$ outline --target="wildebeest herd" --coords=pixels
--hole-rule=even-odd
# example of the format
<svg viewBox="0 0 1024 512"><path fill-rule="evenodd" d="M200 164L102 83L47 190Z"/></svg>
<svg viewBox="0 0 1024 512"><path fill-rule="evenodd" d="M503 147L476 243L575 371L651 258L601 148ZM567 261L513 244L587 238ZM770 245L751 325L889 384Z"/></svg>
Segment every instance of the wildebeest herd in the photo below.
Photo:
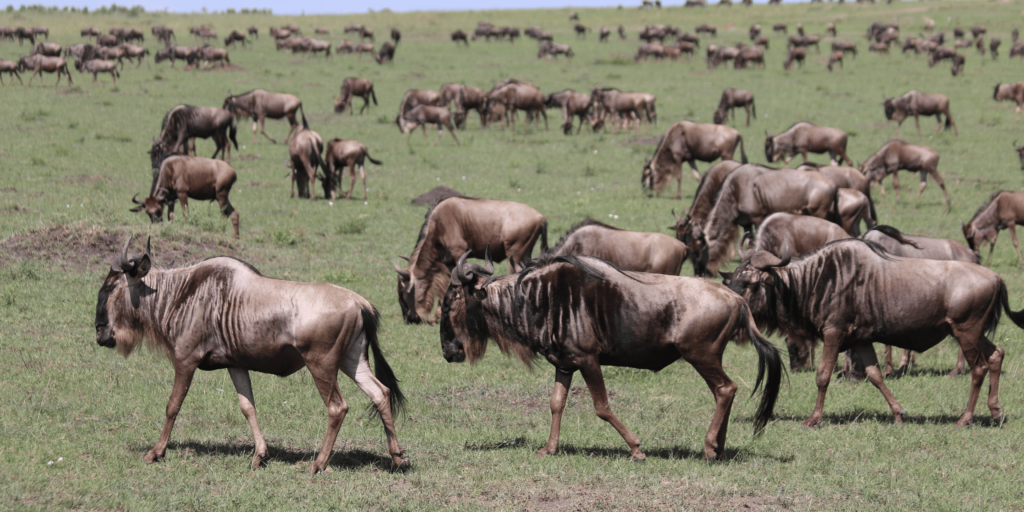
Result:
<svg viewBox="0 0 1024 512"><path fill-rule="evenodd" d="M854 166L844 130L800 121L774 135L765 130L766 163L782 161L783 169L749 162L742 135L725 124L736 108L745 108L747 125L758 119L752 91L726 88L709 124L681 120L670 125L641 169L641 188L657 195L674 178L681 199L684 161L698 182L691 207L674 218L671 234L636 232L584 218L549 247L547 217L526 204L456 195L438 199L429 209L405 264L394 263L398 300L404 322L439 324L441 354L448 362L479 361L490 341L528 365L540 356L556 367L550 436L538 455L557 453L560 423L573 377L578 370L589 389L597 415L618 430L636 460L645 459L638 437L612 412L601 369L607 365L659 371L680 358L692 364L714 394L715 408L702 450L707 459L723 458L731 409L738 387L724 371L721 358L729 342L752 345L758 356L756 389L762 392L753 420L755 436L771 421L784 371L782 357L764 334L784 334L792 371L815 367L815 345L823 347L816 368L818 399L804 426L821 424L825 395L841 351L846 353L845 374L874 383L901 424L905 411L885 384L884 375L905 372L910 355L895 369L879 366L873 343L921 352L952 335L971 376L967 406L957 425L971 424L985 376L989 377L988 407L994 420L1003 417L997 393L1004 352L991 341L1002 314L1024 329L1024 311L1013 312L1003 279L979 263L982 243L994 246L999 230L1008 228L1022 264L1014 224L1024 221L1024 193L997 191L962 228L967 246L954 240L909 235L881 222L870 189L891 174L899 202L898 170L920 172L919 198L931 176L951 204L935 149L894 139ZM398 467L410 464L398 442L394 420L406 400L379 344L377 308L356 293L337 286L270 279L243 261L222 256L175 268L157 266L148 241L142 254L132 253L130 238L112 263L98 296L95 323L97 343L128 355L145 338L167 348L175 366L174 386L161 436L144 460L153 463L164 456L175 420L196 370L228 369L255 441L254 470L268 454L258 426L248 370L285 376L307 367L328 410L328 429L311 471L323 471L348 408L336 382L341 370L371 398L385 428L389 455ZM153 179L148 196L131 209L160 222L165 206L172 220L175 201L216 200L239 237L239 214L227 199L237 174L229 164L240 118L252 119L254 144L269 119L287 119L290 176L301 197L315 198L318 178L325 198L335 199L345 166L351 174L350 199L359 176L367 199L365 161L381 165L362 142L337 138L326 140L308 126L301 98L257 89L240 94L228 93L221 108L177 104L166 113L150 149ZM583 128L639 131L657 123L656 96L604 87L544 94L536 84L511 77L486 90L462 83L443 83L439 91L412 88L400 98L395 123L402 134L432 125L449 131L457 145L471 109L477 111L482 129L494 124L515 130L519 110L530 124L548 123L546 109L561 109L565 135ZM1 71L70 74L61 53L78 57L77 70L116 77L123 58L143 60L148 52L129 48L142 34L129 29L111 30L111 39L91 28L81 33L98 41L73 50L36 43L32 55ZM914 91L886 100L877 114L900 124L909 117L934 116L958 135L947 96ZM691 55L699 39L674 27L651 25L643 28L637 60ZM522 30L481 23L471 35L461 31L450 34L457 45L481 38L514 41L522 34L539 41L540 56L574 54L537 26ZM166 45L154 59L230 66L226 50L206 46L178 49L172 29L155 26L151 33ZM759 26L749 29L754 46L708 46L709 68L732 59L738 68L763 65L766 43ZM329 57L333 46L288 26L270 28L277 49ZM353 97L362 97L361 115L378 101L372 80L351 76L342 82L334 111L354 115ZM391 62L402 32L395 28L380 50L344 40L334 52L370 52L378 63ZM798 26L799 35L789 36L786 70L821 41ZM875 23L867 34L878 45L899 44L899 26ZM903 49L929 53L931 63L945 58L941 34ZM997 85L992 98L1024 104L1024 83ZM255 27L230 33L224 45L247 44L260 32ZM856 44L832 44L831 65L856 54ZM217 148L211 158L195 157L195 138L212 138ZM353 24L344 30L374 42L374 30ZM209 27L193 27L192 34L203 41L218 38ZM494 263L506 260L512 273L495 277ZM975 27L975 46L984 54L984 27ZM830 156L827 166L808 161L808 153ZM716 27L701 24L694 32L716 37ZM697 277L679 276L688 259ZM575 22L574 32L584 39L590 29ZM714 163L701 175L695 162ZM803 157L800 167L788 167L795 155ZM603 42L612 31L604 26L599 33ZM995 59L998 38L989 47Z"/></svg>

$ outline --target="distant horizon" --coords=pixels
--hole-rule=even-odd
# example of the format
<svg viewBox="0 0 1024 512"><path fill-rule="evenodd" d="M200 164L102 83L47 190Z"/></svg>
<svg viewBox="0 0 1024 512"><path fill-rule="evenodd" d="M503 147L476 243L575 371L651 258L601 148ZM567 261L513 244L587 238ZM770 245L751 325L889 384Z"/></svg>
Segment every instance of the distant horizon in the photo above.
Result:
<svg viewBox="0 0 1024 512"><path fill-rule="evenodd" d="M227 0L182 0L171 3L166 0L142 0L137 2L128 0L126 7L140 5L148 11L182 14L209 12L223 12L229 9L271 9L274 15L348 15L382 11L386 9L395 12L440 12L506 10L550 10L580 8L615 8L619 6L637 8L641 2L636 0L625 2L618 0L574 0L564 5L553 6L550 1L538 0L506 0L495 6L471 0L441 0L424 9L424 3L411 0L376 0L371 8L368 4L353 3L319 2L284 4L270 0L249 0L243 5ZM118 2L88 0L84 2L56 3L58 7L88 7L90 11ZM683 2L663 3L663 7L681 7ZM809 0L783 0L787 3L802 3ZM753 0L757 3L766 3L768 0ZM709 0L710 4L717 4L717 0Z"/></svg>

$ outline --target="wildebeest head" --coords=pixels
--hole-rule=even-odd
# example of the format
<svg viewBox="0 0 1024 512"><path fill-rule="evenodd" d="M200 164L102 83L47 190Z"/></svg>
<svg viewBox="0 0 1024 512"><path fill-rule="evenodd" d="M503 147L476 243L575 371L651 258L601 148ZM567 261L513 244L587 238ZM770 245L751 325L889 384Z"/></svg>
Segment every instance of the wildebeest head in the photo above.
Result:
<svg viewBox="0 0 1024 512"><path fill-rule="evenodd" d="M461 256L451 275L451 282L442 302L442 310L440 326L440 336L443 356L449 362L464 362L468 356L471 363L483 355L488 340L488 328L479 302L486 298L487 293L484 286L487 280L494 272L488 244L485 254L485 266L465 263L470 251ZM469 346L464 345L463 340L467 342Z"/></svg>
<svg viewBox="0 0 1024 512"><path fill-rule="evenodd" d="M766 134L765 145L765 152L766 158L769 162L773 162L776 160L775 149L775 145L774 138L766 129L765 134Z"/></svg>
<svg viewBox="0 0 1024 512"><path fill-rule="evenodd" d="M100 346L112 348L121 344L120 350L123 355L127 355L135 343L141 339L141 334L128 330L120 335L111 322L108 307L110 295L122 287L126 287L133 307L138 308L140 303L142 280L149 272L152 264L151 257L150 242L147 238L146 252L142 255L127 253L133 237L129 237L120 254L112 261L109 273L99 291L94 327L96 331L96 341Z"/></svg>
<svg viewBox="0 0 1024 512"><path fill-rule="evenodd" d="M236 111L235 98L236 98L229 89L228 95L225 99L222 108L227 111L234 115L238 115Z"/></svg>
<svg viewBox="0 0 1024 512"><path fill-rule="evenodd" d="M724 108L720 107L714 111L713 116L713 120L714 124L724 124L726 120L726 113Z"/></svg>
<svg viewBox="0 0 1024 512"><path fill-rule="evenodd" d="M993 96L993 100L999 101L1001 99L1000 94L1001 89L1003 89L1003 85L1002 84L997 82L997 83L994 88ZM1006 89L1009 89L1009 85L1007 85Z"/></svg>
<svg viewBox="0 0 1024 512"><path fill-rule="evenodd" d="M396 262L392 262L397 273L397 277L398 281L397 286L398 299L404 322L412 324L418 324L422 321L416 310L415 295L415 284L412 280L410 271L399 266ZM407 261L409 259L403 256L399 256Z"/></svg>
<svg viewBox="0 0 1024 512"><path fill-rule="evenodd" d="M648 158L645 162L642 173L641 181L643 189L654 191L656 185L659 180L659 173L652 167L653 160Z"/></svg>
<svg viewBox="0 0 1024 512"><path fill-rule="evenodd" d="M166 197L167 193L166 189L160 189L155 197L148 197L142 201L137 200L138 193L131 199L137 206L129 210L135 212L144 211L150 218L152 223L158 223L163 221L163 208L166 202Z"/></svg>
<svg viewBox="0 0 1024 512"><path fill-rule="evenodd" d="M676 239L683 243L687 248L687 255L694 267L695 276L700 277L710 276L707 270L707 264L709 260L709 248L706 238L700 225L694 222L692 218L688 214L683 217L678 216L672 209L672 213L676 221L674 225L669 228L674 230Z"/></svg>
<svg viewBox="0 0 1024 512"><path fill-rule="evenodd" d="M1019 160L1021 164L1021 169L1024 170L1024 146L1019 146L1015 143L1018 141L1014 141L1013 144L1014 150L1017 152Z"/></svg>
<svg viewBox="0 0 1024 512"><path fill-rule="evenodd" d="M749 251L739 266L732 274L722 273L724 279L723 283L746 300L758 325L765 325L769 331L774 331L776 327L777 315L773 314L775 304L776 285L779 277L774 268L787 266L791 260L788 244L783 249L783 259L767 251L759 250Z"/></svg>
<svg viewBox="0 0 1024 512"><path fill-rule="evenodd" d="M899 122L906 118L906 113L903 109L899 107L897 100L893 98L886 98L883 103L884 112L887 120L894 120Z"/></svg>

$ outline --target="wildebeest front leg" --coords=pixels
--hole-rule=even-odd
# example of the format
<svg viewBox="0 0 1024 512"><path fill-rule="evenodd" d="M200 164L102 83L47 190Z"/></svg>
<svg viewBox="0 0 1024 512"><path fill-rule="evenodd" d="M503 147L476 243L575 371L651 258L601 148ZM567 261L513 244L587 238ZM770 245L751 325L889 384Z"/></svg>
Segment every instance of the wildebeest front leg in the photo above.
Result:
<svg viewBox="0 0 1024 512"><path fill-rule="evenodd" d="M456 135L452 125L451 126L450 122L446 124L446 126L458 146L462 146L458 139ZM439 135L444 131L439 128ZM436 140L435 143L436 145Z"/></svg>
<svg viewBox="0 0 1024 512"><path fill-rule="evenodd" d="M823 416L823 409L825 396L835 367L838 356L839 348L841 341L835 333L829 332L825 334L821 360L819 364L816 376L816 382L818 389L818 394L814 410L811 416L801 425L804 427L813 428L821 423Z"/></svg>
<svg viewBox="0 0 1024 512"><path fill-rule="evenodd" d="M184 217L187 217L188 201L188 197L187 193L179 192L178 195L179 202L181 203L182 213Z"/></svg>
<svg viewBox="0 0 1024 512"><path fill-rule="evenodd" d="M898 169L891 172L893 179L893 187L895 191L896 197L896 202L900 202L900 194L898 182Z"/></svg>
<svg viewBox="0 0 1024 512"><path fill-rule="evenodd" d="M159 461L160 459L164 457L176 417L187 394L196 368L183 366L175 369L175 377L172 392L166 410L166 420L160 437L156 445L144 456L144 460L147 464Z"/></svg>
<svg viewBox="0 0 1024 512"><path fill-rule="evenodd" d="M1007 223L1007 228L1011 235L1011 240L1013 244L1017 254L1018 258L1018 265L1024 265L1024 258L1022 258L1019 244L1016 233L1014 220L1008 220Z"/></svg>
<svg viewBox="0 0 1024 512"><path fill-rule="evenodd" d="M319 454L309 468L310 474L316 474L323 470L326 466L341 426L349 408L340 391L337 384L337 368L332 365L323 365L316 362L307 360L307 366L313 378L317 388L326 406L328 414L328 422L326 434Z"/></svg>
<svg viewBox="0 0 1024 512"><path fill-rule="evenodd" d="M612 411L610 407L602 372L599 364L595 359L581 365L580 371L590 391L597 416L609 423L619 432L631 450L633 460L640 461L647 459L640 449L640 441L617 417Z"/></svg>
<svg viewBox="0 0 1024 512"><path fill-rule="evenodd" d="M688 162L691 168L694 178L700 182L701 180L701 176L698 170L694 159L690 159ZM676 199L681 198L681 187L679 192L677 194ZM680 178L680 188L681 186L681 176Z"/></svg>
<svg viewBox="0 0 1024 512"><path fill-rule="evenodd" d="M536 453L537 456L553 455L557 452L562 414L566 405L569 390L574 372L568 372L560 369L556 369L554 390L550 400L550 408L552 416L549 439L545 446Z"/></svg>
<svg viewBox="0 0 1024 512"><path fill-rule="evenodd" d="M918 134L920 136L922 136L919 122L919 118L918 114L915 113L914 117L915 119L915 124L917 128ZM941 124L940 122L940 126L941 128ZM935 132L938 133L938 132L939 131Z"/></svg>
<svg viewBox="0 0 1024 512"><path fill-rule="evenodd" d="M259 132L263 134L267 139L276 144L276 140L268 135L265 131L265 122L266 116L261 116L258 121L259 125ZM256 143L255 124L254 125L254 144ZM289 132L289 138L291 133Z"/></svg>
<svg viewBox="0 0 1024 512"><path fill-rule="evenodd" d="M392 456L393 461L398 467L403 468L410 466L410 461L405 455L398 441L390 404L391 396L391 391L376 378L370 368L366 355L366 342L362 343L353 343L346 358L342 371L353 380L362 391L371 399L380 415L385 431L389 454Z"/></svg>
<svg viewBox="0 0 1024 512"><path fill-rule="evenodd" d="M854 348L854 350L860 357L864 365L868 380L878 388L889 405L894 415L894 421L897 426L903 426L902 416L905 412L890 391L885 385L878 363L873 345L862 345Z"/></svg>
<svg viewBox="0 0 1024 512"><path fill-rule="evenodd" d="M254 455L251 465L251 469L255 470L260 468L261 462L268 456L268 450L263 436L257 422L255 403L248 371L240 368L229 368L228 370L237 394L240 408L249 425L254 437Z"/></svg>
<svg viewBox="0 0 1024 512"><path fill-rule="evenodd" d="M367 198L366 174L364 165L360 164L359 167L359 174L361 178L364 190L364 198L363 196L364 202ZM355 177L353 174L353 185ZM350 190L350 196L351 194L351 188Z"/></svg>
<svg viewBox="0 0 1024 512"><path fill-rule="evenodd" d="M951 377L961 375L966 373L966 361L963 350L962 348L958 348L958 354L957 361L953 370L951 370L947 376Z"/></svg>

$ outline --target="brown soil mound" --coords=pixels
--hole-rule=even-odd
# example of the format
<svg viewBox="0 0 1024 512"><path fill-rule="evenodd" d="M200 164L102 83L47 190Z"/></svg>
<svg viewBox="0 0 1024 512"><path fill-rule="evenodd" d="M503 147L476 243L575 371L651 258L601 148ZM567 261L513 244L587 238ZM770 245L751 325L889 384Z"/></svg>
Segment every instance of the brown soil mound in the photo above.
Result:
<svg viewBox="0 0 1024 512"><path fill-rule="evenodd" d="M445 186L438 186L412 200L410 204L425 206L432 206L437 202L450 197L467 197L455 190Z"/></svg>
<svg viewBox="0 0 1024 512"><path fill-rule="evenodd" d="M17 235L0 243L0 253L3 259L31 259L83 268L106 268L120 250L128 236L127 232L98 227L56 226L33 231L23 235ZM164 266L174 266L212 256L223 255L235 255L235 250L229 243L197 241L186 235L177 235L170 237L154 238L151 243L155 262ZM133 244L132 251L141 252L145 240L136 239Z"/></svg>

